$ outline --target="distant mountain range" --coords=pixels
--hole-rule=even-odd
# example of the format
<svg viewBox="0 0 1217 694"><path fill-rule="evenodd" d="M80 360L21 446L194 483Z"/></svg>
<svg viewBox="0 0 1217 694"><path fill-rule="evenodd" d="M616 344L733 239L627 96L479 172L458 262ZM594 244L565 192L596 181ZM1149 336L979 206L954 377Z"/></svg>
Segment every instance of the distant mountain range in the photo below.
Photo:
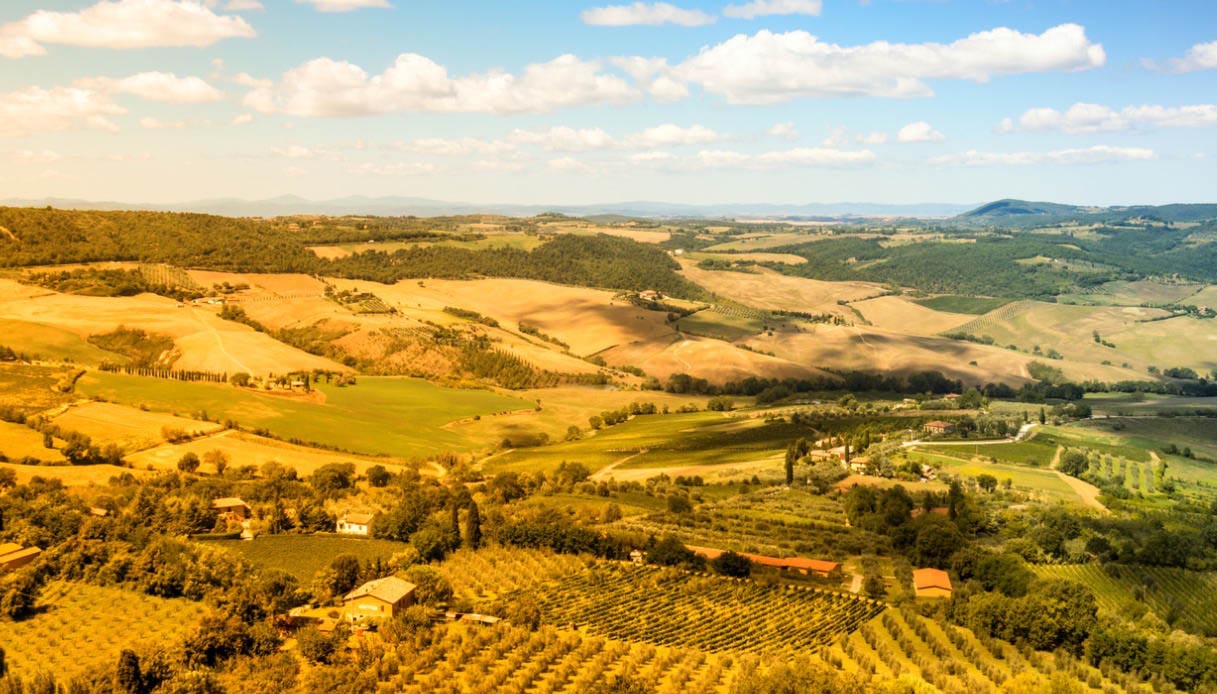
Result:
<svg viewBox="0 0 1217 694"><path fill-rule="evenodd" d="M759 218L779 220L922 219L965 225L1027 226L1073 219L1109 223L1130 219L1145 218L1168 222L1192 222L1217 218L1217 204L1174 204L1159 206L1128 206L1094 207L1005 199L978 206L945 203L903 204L853 203L818 203L796 204L753 203L687 204L646 201L577 205L490 204L457 202L402 196L376 197L354 196L325 200L311 200L291 195L258 200L219 198L168 204L144 204L57 198L4 200L0 205L24 207L50 207L87 210L151 210L206 213L234 217L267 217L297 214L390 216L395 215L436 216L471 214L495 214L509 216L530 216L545 213L559 213L579 217L620 218Z"/></svg>
<svg viewBox="0 0 1217 694"><path fill-rule="evenodd" d="M239 217L264 217L297 214L348 215L401 215L434 216L469 214L497 214L509 216L530 216L548 212L554 212L581 217L601 215L664 218L778 217L808 219L836 219L857 217L947 218L968 211L973 205L943 204L888 205L871 203L793 204L720 204L698 205L644 201L581 205L488 204L444 201L413 197L377 197L355 196L326 200L310 200L296 196L283 196L260 200L249 200L230 198L212 199L166 204L148 204L52 198L38 199L12 199L0 202L7 206L105 210L150 210L196 212Z"/></svg>

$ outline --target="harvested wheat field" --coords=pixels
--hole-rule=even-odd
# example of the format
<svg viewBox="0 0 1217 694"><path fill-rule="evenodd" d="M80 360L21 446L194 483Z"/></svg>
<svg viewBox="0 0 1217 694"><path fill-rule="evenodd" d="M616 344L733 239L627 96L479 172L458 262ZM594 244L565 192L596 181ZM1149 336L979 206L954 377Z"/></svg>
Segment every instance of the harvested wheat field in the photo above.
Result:
<svg viewBox="0 0 1217 694"><path fill-rule="evenodd" d="M715 339L687 336L682 339L664 339L624 345L600 354L612 366L634 366L663 381L673 374L687 374L719 384L752 376L763 378L802 378L825 374L809 362L805 365L782 358L743 349L731 343Z"/></svg>
<svg viewBox="0 0 1217 694"><path fill-rule="evenodd" d="M850 304L871 324L884 329L915 335L933 335L950 331L971 320L971 316L937 311L920 305L897 296L884 296Z"/></svg>
<svg viewBox="0 0 1217 694"><path fill-rule="evenodd" d="M131 474L137 477L146 477L148 472L107 464L78 466L66 465L25 465L9 463L0 463L0 468L13 470L16 475L18 484L25 484L35 477L61 481L66 487L82 487L107 484L111 478L125 474Z"/></svg>
<svg viewBox="0 0 1217 694"><path fill-rule="evenodd" d="M838 301L859 301L882 294L885 290L881 285L857 282L831 282L787 276L762 268L756 273L713 271L703 270L688 262L682 262L682 272L687 278L714 293L759 309L796 311L814 313L834 313L850 315L847 310L838 305Z"/></svg>
<svg viewBox="0 0 1217 694"><path fill-rule="evenodd" d="M390 468L401 463L395 459L352 455L296 445L234 430L227 430L215 435L180 444L166 444L125 457L134 468L161 471L175 470L178 462L187 452L194 452L201 460L208 452L219 451L225 455L230 466L253 466L259 468L269 462L276 462L296 470L299 475L306 476L329 463L351 463L359 474L364 474L369 467L380 464ZM204 462L200 467L201 472L211 474L216 472L213 465ZM421 472L428 472L430 467L422 467Z"/></svg>
<svg viewBox="0 0 1217 694"><path fill-rule="evenodd" d="M0 454L10 460L19 460L25 458L33 458L41 461L57 463L65 462L64 458L58 449L54 448L49 449L45 447L42 434L24 425L0 421ZM55 443L57 447L61 442L56 439Z"/></svg>
<svg viewBox="0 0 1217 694"><path fill-rule="evenodd" d="M74 431L87 435L97 444L114 444L127 451L137 451L159 445L165 441L164 432L169 431L183 432L191 437L219 431L223 426L217 423L179 417L168 414L141 410L137 408L105 402L88 402L70 408L63 414L53 419L54 423L69 431Z"/></svg>
<svg viewBox="0 0 1217 694"><path fill-rule="evenodd" d="M671 235L669 231L646 228L637 228L629 226L610 226L600 225L588 222L568 221L550 222L539 225L538 229L543 233L550 234L567 234L590 235L603 234L627 238L642 243L662 243L670 240Z"/></svg>
<svg viewBox="0 0 1217 694"><path fill-rule="evenodd" d="M489 279L468 281L446 280L409 280L390 285L377 285L368 282L336 279L331 282L338 288L373 292L402 313L448 324L462 320L442 312L445 306L474 311L497 320L503 329L515 332L522 323L569 345L575 355L590 355L617 345L675 334L667 324L665 313L645 310L614 298L615 294L609 291L565 286L536 281L512 279Z"/></svg>
<svg viewBox="0 0 1217 694"><path fill-rule="evenodd" d="M341 365L284 344L247 326L218 318L214 309L180 305L172 299L149 294L126 297L98 297L76 296L45 291L30 297L29 288L8 280L0 280L0 319L39 323L71 332L83 337L111 332L120 325L166 335L173 339L180 355L174 365L175 369L231 373L241 371L258 374L317 369L344 370Z"/></svg>

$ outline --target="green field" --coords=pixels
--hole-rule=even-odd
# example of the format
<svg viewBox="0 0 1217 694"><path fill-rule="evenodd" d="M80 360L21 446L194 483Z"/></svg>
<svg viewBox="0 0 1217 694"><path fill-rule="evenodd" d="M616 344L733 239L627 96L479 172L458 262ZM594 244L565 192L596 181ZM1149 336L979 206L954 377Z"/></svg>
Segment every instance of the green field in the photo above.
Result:
<svg viewBox="0 0 1217 694"><path fill-rule="evenodd" d="M931 453L923 453L915 449L907 454L909 459L915 462L928 464L949 473L971 477L987 474L991 475L1001 481L1009 478L1014 488L1028 493L1041 494L1049 501L1079 502L1080 498L1067 483L1058 476L1055 471L1008 464L976 461L967 459L967 455Z"/></svg>
<svg viewBox="0 0 1217 694"><path fill-rule="evenodd" d="M106 361L113 363L126 363L127 359L121 355L104 350L89 343L75 333L59 328L38 323L0 318L0 344L36 359L57 360L69 361L88 366L95 366Z"/></svg>
<svg viewBox="0 0 1217 694"><path fill-rule="evenodd" d="M1101 430L1094 426L1086 428L1077 425L1065 427L1048 426L1040 428L1035 440L1040 443L1059 445L1075 448L1084 448L1101 454L1127 458L1139 462L1149 462L1151 458L1147 448L1137 445L1115 432Z"/></svg>
<svg viewBox="0 0 1217 694"><path fill-rule="evenodd" d="M1101 612L1117 618L1135 619L1139 611L1147 609L1171 626L1204 635L1217 636L1217 572L1201 572L1170 568L1145 566L1085 564L1081 565L1031 566L1039 577L1072 580L1084 584L1094 592Z"/></svg>
<svg viewBox="0 0 1217 694"><path fill-rule="evenodd" d="M78 382L78 392L87 395L99 395L111 401L161 411L185 413L206 412L212 419L233 419L246 428L264 428L281 438L328 445L365 454L384 454L408 458L431 455L438 452L475 450L491 443L472 439L442 427L456 420L534 407L533 403L478 389L446 389L418 379L383 377L360 377L357 385L342 388L322 384L315 387L326 397L323 404L219 384L191 383L91 371Z"/></svg>
<svg viewBox="0 0 1217 694"><path fill-rule="evenodd" d="M934 297L914 300L915 303L934 310L951 313L975 315L982 315L1009 303L1010 299L949 295L943 295Z"/></svg>
<svg viewBox="0 0 1217 694"><path fill-rule="evenodd" d="M487 468L494 470L553 470L563 461L579 462L594 471L616 462L620 462L618 469L720 465L753 461L782 454L791 440L810 434L806 427L796 427L788 423L767 423L758 418L728 418L722 413L705 411L696 413L638 416L627 422L602 430L580 440L540 448L515 450L487 461Z"/></svg>
<svg viewBox="0 0 1217 694"><path fill-rule="evenodd" d="M986 459L995 458L1000 462L1046 468L1051 464L1057 447L1035 440L1028 441L970 446L965 445L955 446L936 446L932 444L918 446L918 450L963 458L978 457Z"/></svg>
<svg viewBox="0 0 1217 694"><path fill-rule="evenodd" d="M766 326L766 321L756 316L732 315L711 310L703 310L681 319L676 324L681 330L693 335L703 336L731 341L760 334Z"/></svg>
<svg viewBox="0 0 1217 694"><path fill-rule="evenodd" d="M1115 305L1126 306L1163 305L1177 303L1196 303L1191 298L1204 286L1192 284L1169 284L1145 280L1140 281L1118 281L1108 282L1088 291L1065 294L1058 297L1060 302L1093 305Z"/></svg>
<svg viewBox="0 0 1217 694"><path fill-rule="evenodd" d="M1201 417L1155 417L1151 418L1137 417L1121 418L1117 417L1084 421L1070 427L1071 431L1093 432L1095 436L1101 436L1104 442L1121 444L1147 450L1159 450L1174 443L1180 450L1186 447L1191 448L1195 454L1217 460L1217 418Z"/></svg>
<svg viewBox="0 0 1217 694"><path fill-rule="evenodd" d="M1144 393L1129 393L1114 392L1110 393L1087 393L1085 399L1087 404L1091 406L1095 416L1136 415L1142 416L1162 413L1183 412L1192 413L1198 409L1212 411L1217 410L1217 398L1175 397Z"/></svg>
<svg viewBox="0 0 1217 694"><path fill-rule="evenodd" d="M39 612L32 617L18 622L0 620L0 644L4 648L9 672L27 679L41 671L53 674L63 683L76 676L112 671L122 649L139 649L170 645L192 631L207 610L203 604L181 599L163 599L113 587L101 587L82 583L52 582L44 588L38 602Z"/></svg>
<svg viewBox="0 0 1217 694"><path fill-rule="evenodd" d="M292 575L306 585L320 569L330 564L335 557L344 554L352 555L364 561L380 558L386 560L409 545L392 541L360 538L326 534L311 535L264 535L250 541L208 541L208 545L228 550L239 554L260 569L280 569Z"/></svg>

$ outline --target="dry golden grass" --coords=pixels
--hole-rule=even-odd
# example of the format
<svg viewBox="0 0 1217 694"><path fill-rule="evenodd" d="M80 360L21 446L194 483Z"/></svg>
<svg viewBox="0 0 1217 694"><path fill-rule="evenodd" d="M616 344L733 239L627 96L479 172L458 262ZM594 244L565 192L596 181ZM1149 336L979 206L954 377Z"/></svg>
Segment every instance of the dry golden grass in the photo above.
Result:
<svg viewBox="0 0 1217 694"><path fill-rule="evenodd" d="M395 459L352 455L301 446L233 430L228 430L215 435L176 445L167 444L127 456L127 460L134 468L161 471L176 470L178 461L188 452L193 452L202 459L206 453L218 450L226 455L230 466L261 466L269 462L276 462L295 469L300 475L307 475L330 463L351 463L361 475L371 466L379 464L390 468L402 462ZM202 464L199 471L210 474L215 473L214 465Z"/></svg>
<svg viewBox="0 0 1217 694"><path fill-rule="evenodd" d="M807 262L805 258L792 254L757 252L745 252L743 253L700 253L692 254L694 260L712 259L724 261L751 261L761 263L781 263L793 265L803 264Z"/></svg>
<svg viewBox="0 0 1217 694"><path fill-rule="evenodd" d="M858 301L881 294L885 291L880 285L857 282L830 282L787 276L765 269L752 273L710 271L699 269L694 263L682 261L682 272L686 277L710 291L743 304L765 310L783 310L816 313L850 313L837 304L838 301Z"/></svg>
<svg viewBox="0 0 1217 694"><path fill-rule="evenodd" d="M952 330L971 320L972 316L942 312L925 307L897 296L885 296L851 304L853 308L859 311L867 321L878 327L914 335L934 335Z"/></svg>
<svg viewBox="0 0 1217 694"><path fill-rule="evenodd" d="M627 238L642 243L660 243L668 241L671 237L670 233L665 230L635 228L628 226L612 226L600 225L587 222L570 222L564 221L544 223L539 226L539 230L543 233L554 234L569 234L590 235L603 234Z"/></svg>
<svg viewBox="0 0 1217 694"><path fill-rule="evenodd" d="M18 460L22 458L29 457L44 461L61 463L66 461L58 449L49 449L45 447L42 434L24 425L6 422L0 422L0 452L10 460Z"/></svg>
<svg viewBox="0 0 1217 694"><path fill-rule="evenodd" d="M640 367L649 375L664 380L674 374L684 373L718 383L754 376L765 378L800 378L824 374L810 362L799 362L746 350L724 341L698 337L685 337L681 339L663 339L629 344L604 352L601 356L611 365L628 365Z"/></svg>
<svg viewBox="0 0 1217 694"><path fill-rule="evenodd" d="M219 431L223 426L216 423L178 417L169 414L147 411L123 405L101 402L88 402L71 408L52 421L67 430L82 433L89 436L96 445L115 444L127 451L136 451L157 446L165 442L162 433L165 429L179 430L191 435L199 435Z"/></svg>
<svg viewBox="0 0 1217 694"><path fill-rule="evenodd" d="M172 299L148 294L131 297L94 297L74 296L39 290L42 294L31 296L30 288L6 280L0 280L0 318L46 324L84 336L111 332L119 324L173 337L181 356L174 365L176 369L231 373L239 371L261 374L314 369L344 370L341 365L283 344L244 325L220 319L214 307L179 306Z"/></svg>
<svg viewBox="0 0 1217 694"><path fill-rule="evenodd" d="M149 475L146 471L137 470L113 465L95 465L81 466L59 465L24 465L8 463L0 463L0 468L12 469L16 474L18 484L25 484L35 477L60 480L67 487L82 487L107 485L112 477L128 473L138 477Z"/></svg>

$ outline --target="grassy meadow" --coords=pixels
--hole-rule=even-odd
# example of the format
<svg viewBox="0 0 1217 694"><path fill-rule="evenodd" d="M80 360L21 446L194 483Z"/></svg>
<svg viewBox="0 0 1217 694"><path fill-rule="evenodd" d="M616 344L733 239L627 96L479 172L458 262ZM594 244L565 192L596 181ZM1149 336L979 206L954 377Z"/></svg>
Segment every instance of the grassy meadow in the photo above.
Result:
<svg viewBox="0 0 1217 694"><path fill-rule="evenodd" d="M78 391L83 394L162 412L188 413L206 412L212 419L231 419L248 428L265 428L278 437L316 443L373 455L384 454L407 458L425 456L443 451L467 451L486 444L446 429L445 425L458 420L533 407L533 403L484 390L443 388L418 379L383 377L361 377L357 385L341 388L324 384L316 386L324 401L236 388L221 384L191 383L91 371L78 382Z"/></svg>
<svg viewBox="0 0 1217 694"><path fill-rule="evenodd" d="M263 535L251 541L234 540L208 541L208 545L237 553L258 568L282 570L294 576L304 584L308 584L319 569L329 565L335 557L345 554L352 555L363 561L379 559L386 560L409 545L397 542L326 534L309 535Z"/></svg>

